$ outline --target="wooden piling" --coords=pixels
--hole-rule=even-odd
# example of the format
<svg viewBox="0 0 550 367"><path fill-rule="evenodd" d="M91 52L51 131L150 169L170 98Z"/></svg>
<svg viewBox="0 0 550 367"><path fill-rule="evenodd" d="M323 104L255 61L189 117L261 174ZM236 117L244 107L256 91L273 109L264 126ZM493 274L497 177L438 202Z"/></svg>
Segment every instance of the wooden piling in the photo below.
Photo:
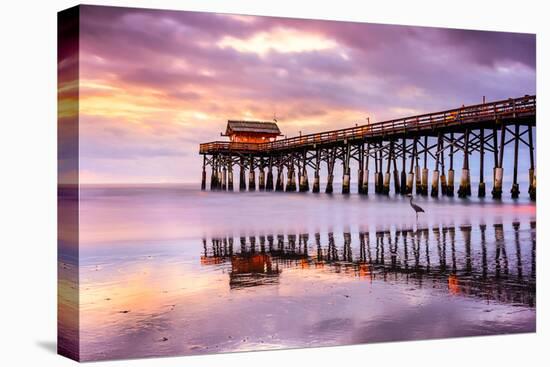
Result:
<svg viewBox="0 0 550 367"><path fill-rule="evenodd" d="M447 196L452 197L454 196L454 179L455 175L454 166L454 148L455 144L454 137L454 133L450 133L450 141L451 139L449 158L449 168L447 178L447 187L446 192Z"/></svg>
<svg viewBox="0 0 550 367"><path fill-rule="evenodd" d="M363 189L363 177L364 173L363 169L364 164L365 154L364 144L362 143L357 147L358 151L358 168L357 181L357 185L358 193L361 194Z"/></svg>
<svg viewBox="0 0 550 367"><path fill-rule="evenodd" d="M529 154L530 158L529 179L529 188L528 192L531 200L536 200L536 178L535 169L534 152L534 148L532 130L532 128L529 124L528 129Z"/></svg>
<svg viewBox="0 0 550 367"><path fill-rule="evenodd" d="M276 182L275 191L280 192L284 191L284 179L283 174L284 176L283 165L281 164L280 163L277 167L277 175Z"/></svg>
<svg viewBox="0 0 550 367"><path fill-rule="evenodd" d="M349 143L350 142L346 143L344 148L343 167L343 173L342 190L342 194L349 194L350 192L350 151L351 147Z"/></svg>
<svg viewBox="0 0 550 367"><path fill-rule="evenodd" d="M381 167L381 161L379 157L380 155L381 157L381 147L379 144L375 143L375 151L374 155L375 163L375 168L374 179L373 177L375 192L376 194L380 194L382 191L382 187L380 177L382 168Z"/></svg>
<svg viewBox="0 0 550 367"><path fill-rule="evenodd" d="M393 166L394 170L393 170L394 190L394 191L396 195L400 194L400 182L399 171L397 167L397 158L395 152L395 144L392 144L391 154L392 158Z"/></svg>
<svg viewBox="0 0 550 367"><path fill-rule="evenodd" d="M498 149L498 161L496 166L494 170L494 184L492 192L493 199L500 199L502 196L503 171L503 160L504 154L505 140L506 128L503 122L501 122L501 139L500 146Z"/></svg>
<svg viewBox="0 0 550 367"><path fill-rule="evenodd" d="M333 148L328 150L327 155L327 167L328 167L327 171L328 171L326 188L325 189L325 193L329 194L333 193L334 168L336 157L336 148Z"/></svg>
<svg viewBox="0 0 550 367"><path fill-rule="evenodd" d="M440 158L441 160L441 173L440 177L441 195L446 197L447 193L447 181L445 173L445 140L443 135L441 138Z"/></svg>
<svg viewBox="0 0 550 367"><path fill-rule="evenodd" d="M265 174L264 167L260 166L259 168L259 172L258 187L259 191L265 191L266 187L265 178Z"/></svg>
<svg viewBox="0 0 550 367"><path fill-rule="evenodd" d="M369 178L369 168L370 148L370 143L367 143L366 156L365 154L364 171L363 175L362 184L361 182L362 188L361 193L364 194L368 194L369 188L368 180Z"/></svg>
<svg viewBox="0 0 550 367"><path fill-rule="evenodd" d="M382 190L382 194L387 195L389 195L390 187L390 168L392 155L393 147L393 142L390 142L387 157L387 165L386 172L384 176L384 181Z"/></svg>
<svg viewBox="0 0 550 367"><path fill-rule="evenodd" d="M317 147L315 154L315 161L314 180L312 190L313 193L319 193L320 191L320 172L319 174L320 168L320 152L318 148Z"/></svg>
<svg viewBox="0 0 550 367"><path fill-rule="evenodd" d="M460 183L458 194L459 197L463 198L467 197L471 195L471 185L470 181L469 160L469 129L466 129L464 133L464 146L463 150L464 154L463 165Z"/></svg>
<svg viewBox="0 0 550 367"><path fill-rule="evenodd" d="M307 170L304 168L301 173L299 185L299 192L305 192L309 191L308 178L307 174Z"/></svg>
<svg viewBox="0 0 550 367"><path fill-rule="evenodd" d="M441 136L438 136L438 141L436 150L436 154L435 167L432 178L431 192L431 196L434 197L438 197L439 193L439 164L440 156L439 152L441 144Z"/></svg>
<svg viewBox="0 0 550 367"><path fill-rule="evenodd" d="M227 189L227 167L225 162L224 162L222 170L221 188L221 190L226 191Z"/></svg>
<svg viewBox="0 0 550 367"><path fill-rule="evenodd" d="M228 191L232 191L234 190L233 181L233 160L231 156L228 157L227 176L227 189Z"/></svg>
<svg viewBox="0 0 550 367"><path fill-rule="evenodd" d="M406 137L402 137L402 168L401 172L400 189L400 193L403 195L407 194L407 183L406 162Z"/></svg>
<svg viewBox="0 0 550 367"><path fill-rule="evenodd" d="M306 169L307 163L307 153L308 152L304 151L302 157L301 163L301 167L299 181L299 192L305 192L309 191L309 187L307 173L307 167Z"/></svg>
<svg viewBox="0 0 550 367"><path fill-rule="evenodd" d="M255 191L256 189L255 173L254 160L252 156L250 156L249 161L249 181L248 190L251 191Z"/></svg>
<svg viewBox="0 0 550 367"><path fill-rule="evenodd" d="M202 172L201 179L201 190L204 191L206 190L206 155L204 155L203 158Z"/></svg>
<svg viewBox="0 0 550 367"><path fill-rule="evenodd" d="M309 191L310 187L309 184L309 180L307 172L307 155L306 157L307 152L304 152L304 164L303 168L304 184L305 192Z"/></svg>
<svg viewBox="0 0 550 367"><path fill-rule="evenodd" d="M383 144L381 141L379 144L379 150L380 148L379 155L379 167L378 178L377 178L379 189L379 193L383 193L383 184L384 180L383 167L383 157L382 152L383 154Z"/></svg>
<svg viewBox="0 0 550 367"><path fill-rule="evenodd" d="M240 160L239 165L240 171L239 176L239 191L246 191L246 181L245 162L244 157L241 157Z"/></svg>
<svg viewBox="0 0 550 367"><path fill-rule="evenodd" d="M217 182L217 156L213 156L212 159L211 168L211 188L210 186L211 191L213 191L217 190L218 185Z"/></svg>
<svg viewBox="0 0 550 367"><path fill-rule="evenodd" d="M422 190L421 194L426 197L428 193L428 170L427 166L428 158L428 138L426 135L424 138L424 160L423 162L424 166L422 170L421 181Z"/></svg>
<svg viewBox="0 0 550 367"><path fill-rule="evenodd" d="M288 167L288 180L286 188L286 192L294 192L297 190L296 179L296 175L294 163L293 159L292 158L291 162Z"/></svg>
<svg viewBox="0 0 550 367"><path fill-rule="evenodd" d="M480 138L480 167L479 176L478 197L480 198L484 198L486 194L486 189L484 179L484 167L485 145L485 141L484 130L482 127L479 132Z"/></svg>
<svg viewBox="0 0 550 367"><path fill-rule="evenodd" d="M273 191L273 160L272 156L269 157L268 166L267 177L266 181L265 190L268 191Z"/></svg>
<svg viewBox="0 0 550 367"><path fill-rule="evenodd" d="M415 141L415 151L414 156L415 166L415 170L414 174L415 178L416 193L417 195L421 195L422 189L421 185L422 187L421 169L419 164L418 143L418 139L416 136Z"/></svg>
<svg viewBox="0 0 550 367"><path fill-rule="evenodd" d="M517 123L515 124L514 139L514 157L513 178L513 182L511 190L511 197L515 199L516 198L518 198L520 193L518 181L517 182L518 174L518 161L519 139L520 141L519 132L519 124Z"/></svg>
<svg viewBox="0 0 550 367"><path fill-rule="evenodd" d="M416 157L417 151L417 138L415 137L413 141L413 142L410 165L409 172L407 176L406 185L406 189L405 193L408 194L412 194L413 190L414 182L414 165Z"/></svg>

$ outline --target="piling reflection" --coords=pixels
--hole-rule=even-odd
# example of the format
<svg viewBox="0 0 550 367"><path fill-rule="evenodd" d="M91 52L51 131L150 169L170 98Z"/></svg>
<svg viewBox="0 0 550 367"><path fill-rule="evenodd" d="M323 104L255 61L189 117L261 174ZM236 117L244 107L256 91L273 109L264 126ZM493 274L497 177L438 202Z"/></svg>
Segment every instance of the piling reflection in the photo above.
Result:
<svg viewBox="0 0 550 367"><path fill-rule="evenodd" d="M202 265L216 265L228 270L230 288L234 290L245 287L274 285L285 270L314 270L367 280L406 284L419 288L427 287L448 293L453 296L473 297L511 304L519 304L534 307L536 291L536 257L535 222L522 226L519 222L506 227L502 224L486 225L467 225L398 230L387 230L372 232L359 232L356 237L347 231L339 234L332 232L323 233L279 234L203 239ZM529 246L531 251L525 251L525 246ZM233 243L240 243L237 249Z"/></svg>

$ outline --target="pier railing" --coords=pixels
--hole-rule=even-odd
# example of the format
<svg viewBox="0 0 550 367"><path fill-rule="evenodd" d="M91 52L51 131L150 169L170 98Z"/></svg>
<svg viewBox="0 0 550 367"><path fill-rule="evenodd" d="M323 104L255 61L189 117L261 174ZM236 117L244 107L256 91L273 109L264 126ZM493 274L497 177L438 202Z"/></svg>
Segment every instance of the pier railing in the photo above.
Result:
<svg viewBox="0 0 550 367"><path fill-rule="evenodd" d="M266 143L254 143L224 142L218 141L200 144L200 153L205 154L226 151L253 152L265 152L290 149L305 146L327 144L349 140L356 140L383 135L402 133L459 125L476 123L489 120L503 120L524 117L536 116L536 96L526 96L522 97L481 104L465 106L454 109L396 119L353 127L299 136Z"/></svg>

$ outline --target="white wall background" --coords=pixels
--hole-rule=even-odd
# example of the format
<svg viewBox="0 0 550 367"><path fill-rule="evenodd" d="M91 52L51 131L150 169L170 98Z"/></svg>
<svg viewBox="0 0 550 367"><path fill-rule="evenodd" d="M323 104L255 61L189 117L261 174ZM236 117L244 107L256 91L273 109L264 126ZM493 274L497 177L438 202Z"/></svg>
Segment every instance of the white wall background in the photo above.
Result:
<svg viewBox="0 0 550 367"><path fill-rule="evenodd" d="M55 354L56 326L56 12L78 3L73 1L55 0L37 2L14 0L2 3L0 14L0 97L0 164L0 270L1 274L0 303L0 365L63 366L74 363ZM308 364L331 365L350 363L366 365L385 364L401 364L426 366L541 365L550 340L548 289L547 285L550 263L546 247L549 243L548 224L548 195L545 191L549 149L544 140L549 137L549 105L548 101L550 32L548 12L543 1L437 1L360 1L342 0L323 3L299 1L239 0L224 1L208 0L123 0L86 2L98 4L313 18L537 33L538 113L538 227L538 331L536 335L528 335L455 339L254 353L239 353L211 356L170 358L99 363L100 366L134 365L139 366L230 366L259 365L266 366Z"/></svg>

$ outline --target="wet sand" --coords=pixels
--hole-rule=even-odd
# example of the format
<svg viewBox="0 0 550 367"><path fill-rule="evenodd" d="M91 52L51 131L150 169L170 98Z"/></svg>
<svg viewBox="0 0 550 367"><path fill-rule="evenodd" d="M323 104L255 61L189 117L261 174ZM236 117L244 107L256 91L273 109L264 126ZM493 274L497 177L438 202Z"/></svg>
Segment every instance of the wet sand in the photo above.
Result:
<svg viewBox="0 0 550 367"><path fill-rule="evenodd" d="M193 186L158 186L154 187L91 187L83 189L80 210L81 247L80 254L81 360L193 354L390 341L527 332L535 332L535 273L536 269L535 206L529 201L502 202L450 199L417 199L428 214L421 216L417 227L413 211L405 199L332 195L261 193L232 193L200 192Z"/></svg>

